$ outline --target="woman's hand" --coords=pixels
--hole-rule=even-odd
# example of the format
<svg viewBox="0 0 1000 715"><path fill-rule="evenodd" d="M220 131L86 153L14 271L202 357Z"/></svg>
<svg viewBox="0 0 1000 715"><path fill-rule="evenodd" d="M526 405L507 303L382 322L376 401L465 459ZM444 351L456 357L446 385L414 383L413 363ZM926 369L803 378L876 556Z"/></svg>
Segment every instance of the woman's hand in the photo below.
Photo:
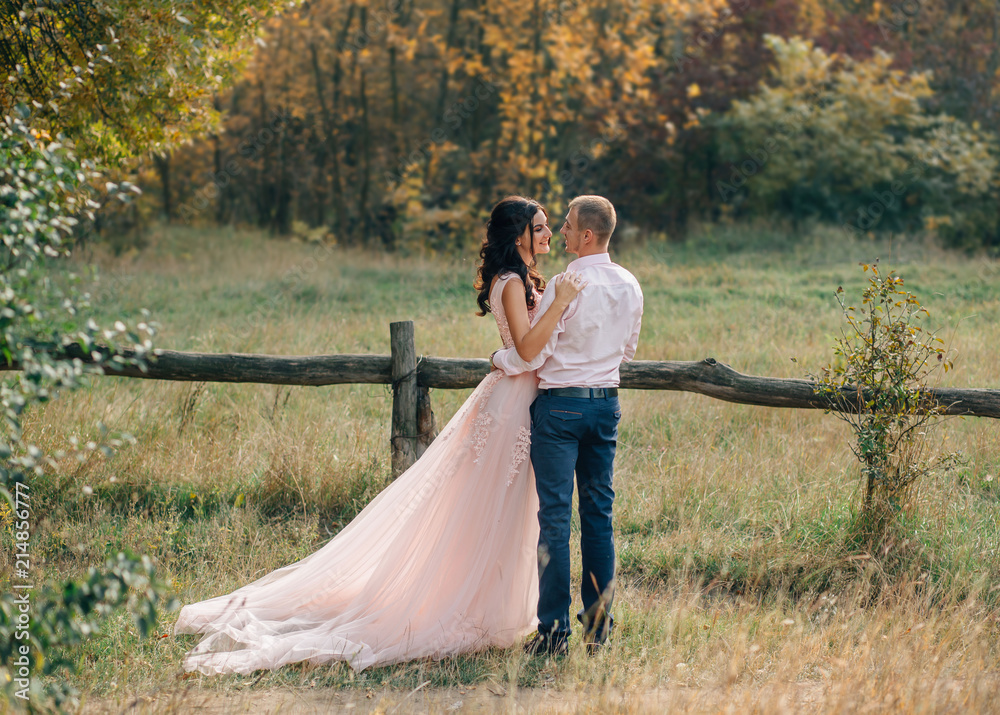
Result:
<svg viewBox="0 0 1000 715"><path fill-rule="evenodd" d="M555 303L560 305L564 308L569 305L572 301L582 290L587 285L587 281L583 280L579 273L568 271L556 277L555 282Z"/></svg>
<svg viewBox="0 0 1000 715"><path fill-rule="evenodd" d="M577 272L567 272L556 277L546 290L546 296L551 288L555 294L552 304L541 313L533 326L529 318L523 282L510 280L504 288L501 299L511 333L512 339L518 355L524 362L530 362L540 355L552 336L561 317L570 304L587 284Z"/></svg>

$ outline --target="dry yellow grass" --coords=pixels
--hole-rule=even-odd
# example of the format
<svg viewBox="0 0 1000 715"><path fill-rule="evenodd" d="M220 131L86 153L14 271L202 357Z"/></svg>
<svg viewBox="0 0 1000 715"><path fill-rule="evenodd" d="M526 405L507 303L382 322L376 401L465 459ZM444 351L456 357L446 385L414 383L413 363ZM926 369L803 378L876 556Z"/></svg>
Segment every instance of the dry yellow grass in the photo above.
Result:
<svg viewBox="0 0 1000 715"><path fill-rule="evenodd" d="M384 712L471 710L561 712L717 712L992 711L996 697L998 536L996 509L1000 488L996 425L989 420L950 420L935 434L934 452L962 451L968 465L921 484L898 560L876 564L844 541L858 487L847 427L831 415L726 404L693 394L626 391L616 476L616 524L622 583L616 607L622 627L610 649L594 660L577 651L564 663L540 664L515 653L491 653L377 669L355 676L345 667L289 668L257 678L178 679L180 657L194 638L139 639L122 616L86 647L87 668L76 678L93 712L134 707L146 712L278 710ZM45 519L36 531L47 577L71 576L124 547L154 555L183 603L217 595L313 551L348 521L387 482L389 390L380 386L289 388L254 385L199 385L105 378L28 416L28 437L55 449L72 434L93 438L97 419L138 439L111 459L67 466L40 484ZM498 345L492 320L473 316L474 255L462 260L376 256L275 241L248 232L155 231L148 249L126 257L92 256L103 275L94 285L99 310L111 315L148 306L162 326L156 345L176 349L302 354L388 352L388 322L414 319L419 354L485 357ZM770 235L742 236L735 231L702 235L689 246L636 245L615 258L638 275L647 299L638 359L698 359L711 355L745 372L799 377L825 363L840 319L832 293L839 284L857 294L864 279L856 263L890 250L885 244L843 244L838 234L819 232L775 249ZM930 309L959 357L943 385L997 388L1000 296L992 264L916 244L892 249L909 286ZM433 391L439 422L451 415L469 391ZM566 262L553 256L540 267L551 275ZM755 243L731 252L729 243Z"/></svg>

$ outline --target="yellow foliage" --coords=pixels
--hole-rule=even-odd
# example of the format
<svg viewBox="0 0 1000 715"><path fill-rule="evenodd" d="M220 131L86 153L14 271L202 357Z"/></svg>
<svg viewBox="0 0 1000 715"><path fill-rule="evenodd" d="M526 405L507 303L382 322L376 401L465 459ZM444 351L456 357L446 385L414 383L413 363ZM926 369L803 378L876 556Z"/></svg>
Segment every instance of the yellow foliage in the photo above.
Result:
<svg viewBox="0 0 1000 715"><path fill-rule="evenodd" d="M810 34L816 35L820 34L826 23L826 9L823 0L801 0L798 2L800 23L809 30Z"/></svg>

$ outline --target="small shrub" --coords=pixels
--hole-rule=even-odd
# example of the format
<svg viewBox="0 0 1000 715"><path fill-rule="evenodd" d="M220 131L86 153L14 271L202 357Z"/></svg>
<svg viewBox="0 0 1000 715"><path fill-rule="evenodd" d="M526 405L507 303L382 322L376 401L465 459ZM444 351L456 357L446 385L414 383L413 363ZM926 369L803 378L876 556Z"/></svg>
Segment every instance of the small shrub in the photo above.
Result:
<svg viewBox="0 0 1000 715"><path fill-rule="evenodd" d="M851 426L856 442L851 446L861 465L862 501L857 525L868 542L881 542L890 526L909 503L914 485L932 469L926 457L928 432L942 412L928 386L929 377L939 369L951 369L942 340L919 323L930 314L913 294L903 288L903 279L890 270L883 274L877 262L862 266L870 275L868 285L863 292L860 309L846 302L842 286L836 292L848 326L834 344L835 359L817 379L817 392L829 397L839 417Z"/></svg>

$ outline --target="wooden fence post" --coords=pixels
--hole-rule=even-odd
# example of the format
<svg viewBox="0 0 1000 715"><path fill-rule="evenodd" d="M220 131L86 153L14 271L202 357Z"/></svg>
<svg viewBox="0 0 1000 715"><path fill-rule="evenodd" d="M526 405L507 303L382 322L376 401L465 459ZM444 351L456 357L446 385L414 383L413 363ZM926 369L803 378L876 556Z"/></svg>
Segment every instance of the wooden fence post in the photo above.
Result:
<svg viewBox="0 0 1000 715"><path fill-rule="evenodd" d="M414 337L414 325L412 321L390 323L391 372L393 399L391 433L391 450L392 474L394 478L406 470L417 460L417 406L419 395L416 366L416 355Z"/></svg>
<svg viewBox="0 0 1000 715"><path fill-rule="evenodd" d="M417 438L416 451L418 460L437 435L435 417L432 408L430 396L430 388L420 385L417 404Z"/></svg>

